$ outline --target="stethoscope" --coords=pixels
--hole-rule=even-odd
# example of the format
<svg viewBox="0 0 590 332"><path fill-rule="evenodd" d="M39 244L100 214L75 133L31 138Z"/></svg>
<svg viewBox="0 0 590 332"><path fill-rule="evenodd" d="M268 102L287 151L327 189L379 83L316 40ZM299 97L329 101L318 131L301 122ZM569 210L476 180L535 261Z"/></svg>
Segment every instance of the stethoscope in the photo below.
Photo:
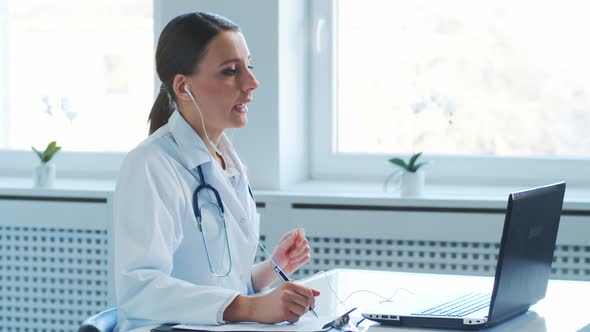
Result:
<svg viewBox="0 0 590 332"><path fill-rule="evenodd" d="M193 208L196 218L199 230L201 234L210 270L213 276L220 277L226 277L231 273L232 265L231 251L229 245L226 221L223 204L218 191L212 186L206 183L202 171L201 165L198 166L198 171L200 182L193 195ZM205 230L202 223L202 214L198 196L200 191L206 192L208 190L213 193L215 197L216 203L208 202L203 206L212 205L214 208L223 224L223 229L225 236L225 245L227 249L227 255L229 259L229 264L226 272L222 273L217 273L213 266L205 234ZM222 153L219 149L216 144L211 141L207 133L202 113L198 104L186 83L184 89L191 99L197 109L200 116L203 130L206 138L209 143L220 156ZM248 190L251 197L254 200L250 185L248 185Z"/></svg>
<svg viewBox="0 0 590 332"><path fill-rule="evenodd" d="M193 195L193 208L196 218L198 227L202 237L210 271L214 277L226 277L231 273L232 267L232 263L231 248L230 250L224 207L218 191L212 186L206 183L203 173L201 165L197 166L200 183L197 187ZM219 273L215 270L212 262L205 234L205 230L202 223L202 212L199 203L199 199L198 195L201 191L206 192L208 191L213 193L215 198L216 203L210 202L204 204L203 206L211 205L218 214L223 226L223 231L225 235L225 245L227 249L227 256L229 260L227 271ZM251 197L254 200L253 194L249 184L248 186L248 190Z"/></svg>

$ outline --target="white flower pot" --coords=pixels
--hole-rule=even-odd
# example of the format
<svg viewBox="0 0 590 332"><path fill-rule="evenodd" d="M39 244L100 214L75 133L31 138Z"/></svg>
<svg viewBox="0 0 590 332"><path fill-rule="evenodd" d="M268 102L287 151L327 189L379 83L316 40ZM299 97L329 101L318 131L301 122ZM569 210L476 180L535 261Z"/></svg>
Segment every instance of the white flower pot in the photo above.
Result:
<svg viewBox="0 0 590 332"><path fill-rule="evenodd" d="M35 166L33 177L35 187L43 187L45 188L54 186L56 178L56 165L52 163L43 163L36 167Z"/></svg>
<svg viewBox="0 0 590 332"><path fill-rule="evenodd" d="M425 179L425 174L421 169L413 173L409 172L403 172L401 176L400 185L400 195L403 197L420 196L424 193Z"/></svg>

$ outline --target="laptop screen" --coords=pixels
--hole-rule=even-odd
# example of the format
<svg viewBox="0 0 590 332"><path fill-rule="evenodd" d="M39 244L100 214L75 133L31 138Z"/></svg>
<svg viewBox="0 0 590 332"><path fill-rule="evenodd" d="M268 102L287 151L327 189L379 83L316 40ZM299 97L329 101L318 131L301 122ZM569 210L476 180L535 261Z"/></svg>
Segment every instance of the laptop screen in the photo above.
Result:
<svg viewBox="0 0 590 332"><path fill-rule="evenodd" d="M565 183L559 183L510 194L498 258L494 287L492 295L488 322L492 324L497 323L521 313L545 296L552 263L562 208L565 189Z"/></svg>

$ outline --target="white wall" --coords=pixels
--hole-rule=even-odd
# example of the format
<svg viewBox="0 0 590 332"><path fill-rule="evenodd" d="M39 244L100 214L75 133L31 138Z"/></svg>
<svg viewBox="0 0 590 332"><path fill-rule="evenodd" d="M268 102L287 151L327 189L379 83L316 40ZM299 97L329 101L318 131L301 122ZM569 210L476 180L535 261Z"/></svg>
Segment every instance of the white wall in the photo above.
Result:
<svg viewBox="0 0 590 332"><path fill-rule="evenodd" d="M7 23L8 17L8 5L6 1L0 1L0 49L3 49L0 53L0 149L6 144L8 139L9 119L7 110L9 105L9 98L10 94L9 87L7 83L9 78L8 73L7 59L9 54L8 33L7 29L9 27Z"/></svg>
<svg viewBox="0 0 590 332"><path fill-rule="evenodd" d="M307 11L306 1L288 0L259 0L241 1L219 0L154 0L154 9L156 13L154 25L155 35L159 35L165 25L175 16L189 12L200 11L214 12L228 18L239 25L247 41L253 60L254 72L261 85L254 94L254 100L249 108L247 128L232 131L233 141L242 159L248 167L248 172L252 186L255 190L268 189L280 189L308 178L307 139L307 127L304 114L307 108L306 73L307 53L306 15ZM156 76L156 87L161 86Z"/></svg>

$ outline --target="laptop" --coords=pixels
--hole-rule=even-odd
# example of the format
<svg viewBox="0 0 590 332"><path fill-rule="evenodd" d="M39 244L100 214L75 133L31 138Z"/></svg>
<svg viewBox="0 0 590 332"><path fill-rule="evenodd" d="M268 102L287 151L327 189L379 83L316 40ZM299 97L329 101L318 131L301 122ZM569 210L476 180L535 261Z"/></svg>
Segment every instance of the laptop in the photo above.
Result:
<svg viewBox="0 0 590 332"><path fill-rule="evenodd" d="M381 304L376 308L362 313L362 317L387 325L447 329L476 330L497 324L528 311L529 307L545 297L555 247L565 190L565 182L552 184L509 194L507 208L497 263L493 288L491 292L469 292L454 294L442 300L422 294L427 298L415 298L416 303L402 303L386 302Z"/></svg>

